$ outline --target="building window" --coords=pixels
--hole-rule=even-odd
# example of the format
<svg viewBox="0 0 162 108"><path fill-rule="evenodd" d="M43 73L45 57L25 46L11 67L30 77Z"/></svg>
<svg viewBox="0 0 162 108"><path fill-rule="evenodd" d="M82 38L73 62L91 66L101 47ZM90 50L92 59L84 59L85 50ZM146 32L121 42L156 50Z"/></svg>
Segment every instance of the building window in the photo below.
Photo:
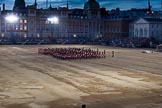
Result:
<svg viewBox="0 0 162 108"><path fill-rule="evenodd" d="M25 24L24 26L24 30L27 30L27 26Z"/></svg>
<svg viewBox="0 0 162 108"><path fill-rule="evenodd" d="M144 37L147 37L147 29L145 27L144 32Z"/></svg>
<svg viewBox="0 0 162 108"><path fill-rule="evenodd" d="M27 36L26 32L24 35L24 38L28 37Z"/></svg>
<svg viewBox="0 0 162 108"><path fill-rule="evenodd" d="M152 30L152 37L154 37L154 32Z"/></svg>
<svg viewBox="0 0 162 108"><path fill-rule="evenodd" d="M156 35L158 36L160 34L159 31L156 31Z"/></svg>
<svg viewBox="0 0 162 108"><path fill-rule="evenodd" d="M135 36L138 37L138 29L136 28L135 32Z"/></svg>
<svg viewBox="0 0 162 108"><path fill-rule="evenodd" d="M24 23L27 23L27 20L24 20Z"/></svg>
<svg viewBox="0 0 162 108"><path fill-rule="evenodd" d="M4 37L4 33L2 33L1 36Z"/></svg>
<svg viewBox="0 0 162 108"><path fill-rule="evenodd" d="M23 20L20 20L20 23L23 23Z"/></svg>
<svg viewBox="0 0 162 108"><path fill-rule="evenodd" d="M19 30L19 26L17 24L16 26L16 30Z"/></svg>
<svg viewBox="0 0 162 108"><path fill-rule="evenodd" d="M45 24L50 24L50 21L45 21Z"/></svg>
<svg viewBox="0 0 162 108"><path fill-rule="evenodd" d="M143 29L141 27L140 32L140 37L143 37Z"/></svg>
<svg viewBox="0 0 162 108"><path fill-rule="evenodd" d="M40 36L39 32L37 35L38 39Z"/></svg>
<svg viewBox="0 0 162 108"><path fill-rule="evenodd" d="M21 24L20 26L20 30L23 30L23 26Z"/></svg>
<svg viewBox="0 0 162 108"><path fill-rule="evenodd" d="M30 10L30 14L34 14L35 12L36 11Z"/></svg>
<svg viewBox="0 0 162 108"><path fill-rule="evenodd" d="M154 28L154 25L152 23L152 28Z"/></svg>

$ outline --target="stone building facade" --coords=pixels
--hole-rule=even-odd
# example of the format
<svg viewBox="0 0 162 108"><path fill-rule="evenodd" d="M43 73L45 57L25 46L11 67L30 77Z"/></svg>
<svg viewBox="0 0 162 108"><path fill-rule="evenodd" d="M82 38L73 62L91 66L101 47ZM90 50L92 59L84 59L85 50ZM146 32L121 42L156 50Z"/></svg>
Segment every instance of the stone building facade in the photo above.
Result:
<svg viewBox="0 0 162 108"><path fill-rule="evenodd" d="M100 8L100 4L95 0L88 0L84 5L83 9L69 9L68 2L66 7L54 8L50 5L47 9L37 8L37 0L31 5L25 5L25 0L15 0L13 10L6 10L4 4L2 9L0 12L0 43L17 43L24 44L29 43L33 44L40 43L54 43L56 42L61 43L73 41L76 41L80 43L87 41L91 42L98 39L105 38L103 39L116 38L122 38L129 37L130 33L130 22L132 22L132 18L134 20L139 17L139 12L141 16L145 16L144 15L148 9L139 11L138 10L124 11L116 10L108 11L104 8ZM6 20L6 17L12 15L19 17L16 22L12 23ZM58 23L53 23L47 19L52 18L53 17L57 17L59 21Z"/></svg>
<svg viewBox="0 0 162 108"><path fill-rule="evenodd" d="M157 41L162 41L162 19L152 18L141 18L139 19L133 23L134 27L134 37L138 37L151 38L156 40Z"/></svg>

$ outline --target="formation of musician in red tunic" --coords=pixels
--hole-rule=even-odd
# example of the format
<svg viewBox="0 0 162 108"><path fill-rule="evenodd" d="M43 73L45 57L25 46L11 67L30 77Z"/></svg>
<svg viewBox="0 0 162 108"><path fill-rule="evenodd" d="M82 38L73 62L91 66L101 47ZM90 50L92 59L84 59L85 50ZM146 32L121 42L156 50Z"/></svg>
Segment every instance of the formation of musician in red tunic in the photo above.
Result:
<svg viewBox="0 0 162 108"><path fill-rule="evenodd" d="M106 57L106 53L104 49L104 51L100 51L97 49L98 50L93 50L89 48L39 48L38 51L38 53L47 55L51 55L56 58L61 59L81 59L96 58L104 58Z"/></svg>

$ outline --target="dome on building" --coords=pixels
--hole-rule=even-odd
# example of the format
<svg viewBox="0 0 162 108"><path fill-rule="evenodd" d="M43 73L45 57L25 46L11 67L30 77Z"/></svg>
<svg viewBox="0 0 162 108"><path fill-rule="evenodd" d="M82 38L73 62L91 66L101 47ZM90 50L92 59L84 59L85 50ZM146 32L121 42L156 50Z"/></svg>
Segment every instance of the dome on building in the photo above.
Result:
<svg viewBox="0 0 162 108"><path fill-rule="evenodd" d="M25 1L23 0L15 0L14 4L14 8L24 9L25 7Z"/></svg>
<svg viewBox="0 0 162 108"><path fill-rule="evenodd" d="M99 3L95 0L88 0L84 5L84 9L99 9L100 7Z"/></svg>

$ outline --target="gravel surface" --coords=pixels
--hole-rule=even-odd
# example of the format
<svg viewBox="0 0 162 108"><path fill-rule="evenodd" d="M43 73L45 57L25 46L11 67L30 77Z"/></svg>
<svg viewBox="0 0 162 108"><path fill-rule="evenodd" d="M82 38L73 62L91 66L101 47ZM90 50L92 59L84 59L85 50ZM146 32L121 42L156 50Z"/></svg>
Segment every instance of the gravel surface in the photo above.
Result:
<svg viewBox="0 0 162 108"><path fill-rule="evenodd" d="M0 46L0 108L80 108L84 104L89 108L162 108L162 53L155 52L147 54L148 53L141 53L146 50L152 50L150 49L138 49L116 48L103 46L73 45L35 45L25 46ZM56 48L65 47L75 47L80 48L85 47L95 49L99 48L100 51L106 50L106 58L97 59L65 60L60 60L49 55L42 55L37 53L38 48ZM112 57L112 51L115 51L115 58Z"/></svg>

